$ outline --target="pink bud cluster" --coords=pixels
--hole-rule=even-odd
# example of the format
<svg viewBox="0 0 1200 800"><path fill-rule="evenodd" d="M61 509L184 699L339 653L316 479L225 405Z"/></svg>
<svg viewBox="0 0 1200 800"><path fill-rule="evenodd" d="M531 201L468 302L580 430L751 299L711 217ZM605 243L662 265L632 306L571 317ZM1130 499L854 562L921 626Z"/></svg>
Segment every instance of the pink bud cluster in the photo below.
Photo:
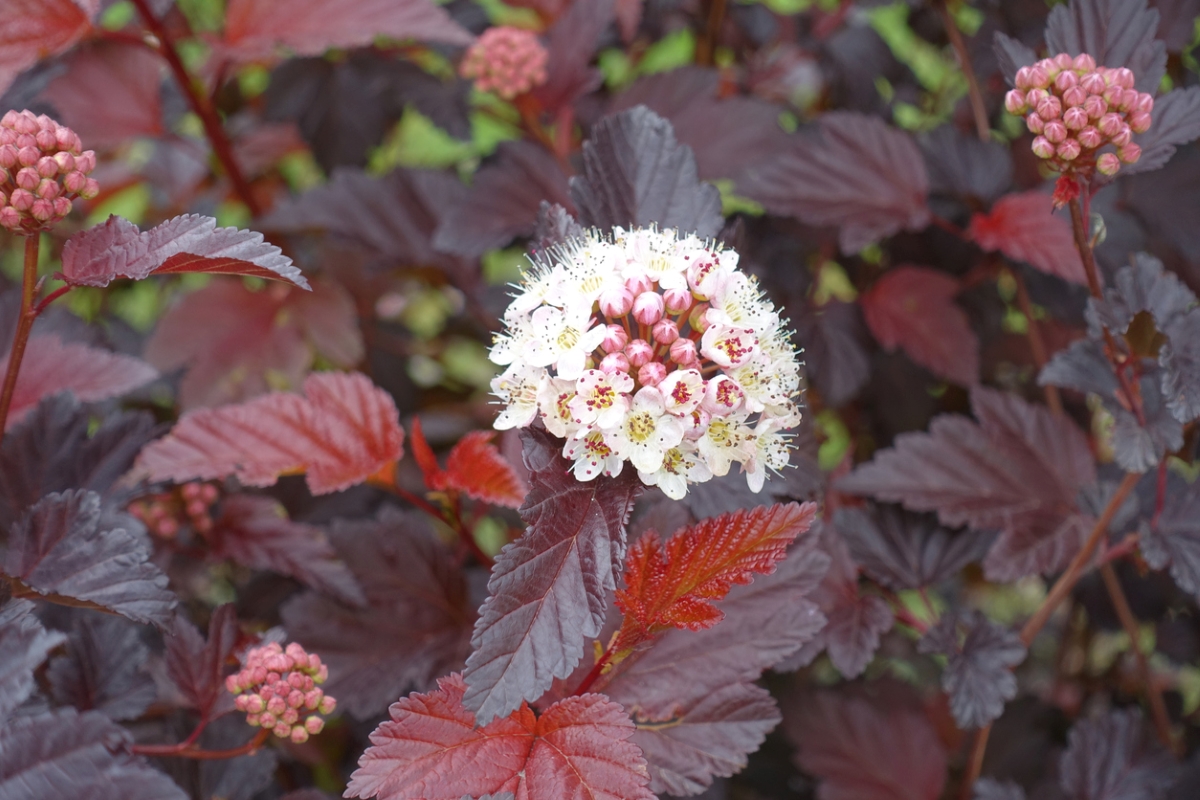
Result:
<svg viewBox="0 0 1200 800"><path fill-rule="evenodd" d="M94 151L82 151L82 143L77 134L44 115L35 115L28 110L19 112L10 110L0 120L0 216L0 225L11 231L26 234L48 228L68 215L74 197L93 198L100 192L97 182L89 176L96 164Z"/></svg>
<svg viewBox="0 0 1200 800"><path fill-rule="evenodd" d="M1113 175L1125 164L1135 163L1141 156L1141 147L1132 141L1132 135L1149 130L1154 101L1151 94L1136 91L1134 74L1127 68L1097 67L1093 57L1084 53L1076 57L1060 54L1019 70L1015 78L1016 88L1006 94L1005 107L1011 113L1025 116L1027 128L1036 135L1032 145L1032 151L1062 173L1089 169L1093 166L1102 174ZM1111 144L1117 151L1097 155L1096 150Z"/></svg>
<svg viewBox="0 0 1200 800"><path fill-rule="evenodd" d="M317 714L328 715L336 709L336 700L317 687L327 679L328 670L316 654L309 654L297 643L288 644L286 650L277 643L272 643L249 650L242 670L226 678L226 689L236 696L235 707L247 714L247 723L271 730L279 738L289 738L296 743L302 743L323 729L325 720Z"/></svg>
<svg viewBox="0 0 1200 800"><path fill-rule="evenodd" d="M178 487L174 491L154 495L130 504L128 511L145 524L150 532L164 539L174 539L185 524L202 534L208 533L213 525L211 510L219 498L219 491L215 485L198 482L190 482Z"/></svg>
<svg viewBox="0 0 1200 800"><path fill-rule="evenodd" d="M467 51L460 67L462 77L474 80L476 89L493 92L508 100L527 92L546 81L548 53L533 32L512 27L500 26L487 29Z"/></svg>

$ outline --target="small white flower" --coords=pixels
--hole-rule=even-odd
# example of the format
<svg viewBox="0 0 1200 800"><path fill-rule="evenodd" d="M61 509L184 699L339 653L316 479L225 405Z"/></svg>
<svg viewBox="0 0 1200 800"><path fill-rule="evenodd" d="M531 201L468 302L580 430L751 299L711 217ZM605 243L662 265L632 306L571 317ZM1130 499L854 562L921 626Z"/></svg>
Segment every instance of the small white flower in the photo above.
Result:
<svg viewBox="0 0 1200 800"><path fill-rule="evenodd" d="M629 394L634 389L634 381L627 373L619 372L607 373L593 369L584 372L577 382L575 396L570 405L571 410L577 423L587 426L593 425L602 429L609 429L617 426L630 408L631 402Z"/></svg>
<svg viewBox="0 0 1200 800"><path fill-rule="evenodd" d="M696 410L705 394L705 383L699 371L692 369L686 370L676 370L668 375L657 387L663 397L666 410L672 414L683 417L689 416Z"/></svg>
<svg viewBox="0 0 1200 800"><path fill-rule="evenodd" d="M520 364L514 364L502 374L494 378L491 382L492 391L506 406L493 425L498 430L504 430L520 427L526 427L531 424L538 411L538 401L543 382L548 379L547 370Z"/></svg>
<svg viewBox="0 0 1200 800"><path fill-rule="evenodd" d="M573 473L579 481L589 481L602 474L612 477L618 476L624 466L624 459L615 453L605 441L604 434L596 429L579 438L567 440L563 452L564 457L574 462Z"/></svg>
<svg viewBox="0 0 1200 800"><path fill-rule="evenodd" d="M771 330L778 326L779 318L770 303L764 299L756 280L742 273L730 272L720 276L715 283L716 287L709 299L710 307L706 313L706 321L712 324L746 328L756 331Z"/></svg>
<svg viewBox="0 0 1200 800"><path fill-rule="evenodd" d="M753 329L716 324L712 324L704 333L701 340L700 354L726 369L741 366L755 356L759 350L758 339Z"/></svg>
<svg viewBox="0 0 1200 800"><path fill-rule="evenodd" d="M762 417L755 428L754 455L744 464L749 488L756 493L762 490L768 469L778 473L790 463L790 436L781 432L799 422Z"/></svg>
<svg viewBox="0 0 1200 800"><path fill-rule="evenodd" d="M576 397L576 382L555 378L549 378L544 382L539 395L538 404L543 422L549 432L558 437L571 438L578 434L581 428L572 411L571 404Z"/></svg>
<svg viewBox="0 0 1200 800"><path fill-rule="evenodd" d="M660 232L644 229L630 232L624 239L624 252L626 265L622 273L625 278L647 277L658 284L661 290L688 288L684 271L686 264L681 258L677 258L674 251L675 239L674 232Z"/></svg>
<svg viewBox="0 0 1200 800"><path fill-rule="evenodd" d="M576 380L585 369L587 359L601 344L605 335L605 326L590 327L591 308L560 309L550 306L541 306L533 312L530 320L531 334L526 342L525 361L537 367L555 366L557 377L568 380Z"/></svg>
<svg viewBox="0 0 1200 800"><path fill-rule="evenodd" d="M642 387L634 397L630 410L621 421L620 425L606 434L606 441L614 451L631 462L640 472L657 472L662 464L666 451L682 442L685 425L676 417L667 413L661 393L655 387Z"/></svg>
<svg viewBox="0 0 1200 800"><path fill-rule="evenodd" d="M749 459L753 452L753 431L745 424L746 414L740 414L728 417L714 417L697 443L699 452L715 477L727 475L732 462L742 463Z"/></svg>
<svg viewBox="0 0 1200 800"><path fill-rule="evenodd" d="M693 445L685 440L678 446L666 451L662 465L658 471L650 473L639 471L639 477L646 485L657 486L671 499L680 500L687 494L687 484L706 482L712 478L712 474L704 460L699 457Z"/></svg>

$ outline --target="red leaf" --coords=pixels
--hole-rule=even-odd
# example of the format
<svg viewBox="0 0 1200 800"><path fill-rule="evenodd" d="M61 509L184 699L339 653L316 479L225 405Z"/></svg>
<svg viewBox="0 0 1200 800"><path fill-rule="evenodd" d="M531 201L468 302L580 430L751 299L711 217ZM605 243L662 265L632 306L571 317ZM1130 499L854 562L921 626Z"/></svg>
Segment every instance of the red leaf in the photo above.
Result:
<svg viewBox="0 0 1200 800"><path fill-rule="evenodd" d="M57 112L58 121L71 127L90 148L118 145L128 139L145 136L156 137L164 133L160 95L161 76L164 65L160 57L145 47L109 42L99 42L79 48L69 57L66 72L53 80L41 95Z"/></svg>
<svg viewBox="0 0 1200 800"><path fill-rule="evenodd" d="M393 399L359 373L314 373L303 383L307 397L288 393L270 393L243 404L185 413L168 436L152 443L142 451L135 468L152 481L214 480L235 474L246 486L272 486L281 475L306 472L309 488L315 495L339 491L361 482L402 455L403 434Z"/></svg>
<svg viewBox="0 0 1200 800"><path fill-rule="evenodd" d="M43 58L64 52L81 39L91 26L91 18L98 11L99 0L3 0L0 4L0 93L5 92L19 74Z"/></svg>
<svg viewBox="0 0 1200 800"><path fill-rule="evenodd" d="M159 375L154 368L139 359L76 343L65 343L56 336L35 336L28 341L15 389L8 424L15 424L43 398L61 391L72 391L81 401L90 402L116 397L154 380ZM8 355L0 361L0 375L7 369Z"/></svg>
<svg viewBox="0 0 1200 800"><path fill-rule="evenodd" d="M220 516L207 536L215 556L230 559L248 567L269 570L292 577L304 584L352 605L362 605L365 601L362 591L345 564L340 561L322 530L317 527L289 520L283 507L273 498L250 495L235 495L222 500Z"/></svg>
<svg viewBox="0 0 1200 800"><path fill-rule="evenodd" d="M753 574L771 574L795 538L809 529L817 512L815 503L791 504L735 512L708 519L672 535L664 545L655 531L648 531L627 555L624 588L616 591L616 603L626 615L620 636L624 646L670 627L698 630L714 626L725 616L712 603L725 597L733 586L751 583Z"/></svg>
<svg viewBox="0 0 1200 800"><path fill-rule="evenodd" d="M628 741L635 728L620 706L597 694L570 697L553 704L537 719L527 705L479 729L473 715L461 704L467 685L458 673L439 680L439 688L426 695L414 694L391 705L391 721L382 723L371 736L372 746L363 753L345 796L386 800L450 800L508 791L525 800L559 800L563 798L627 800L652 800L645 763L637 747Z"/></svg>
<svg viewBox="0 0 1200 800"><path fill-rule="evenodd" d="M490 595L482 607L472 641L475 650L467 661L467 705L475 708L481 721L509 714L527 700L537 700L557 678L565 678L582 659L585 639L597 636L604 621L608 595L616 588L616 573L624 559L626 521L643 485L631 470L614 479L602 477L590 482L576 481L561 453L561 441L542 430L528 429L522 432L532 487L520 511L528 526L521 538L505 547L498 557L488 584Z"/></svg>
<svg viewBox="0 0 1200 800"><path fill-rule="evenodd" d="M250 276L284 281L305 288L309 286L297 267L276 247L264 241L262 234L235 228L217 228L215 218L196 215L184 215L169 220L146 232L139 231L136 225L120 217L110 216L107 222L72 236L64 246L62 278L71 285L105 286L115 278L122 277L140 280L152 274L209 273Z"/></svg>
<svg viewBox="0 0 1200 800"><path fill-rule="evenodd" d="M414 417L411 432L411 450L414 458L422 472L426 485L431 489L437 490L441 488L443 473L437 461L436 456L424 436L419 418Z"/></svg>
<svg viewBox="0 0 1200 800"><path fill-rule="evenodd" d="M738 181L741 192L762 203L772 213L795 216L806 224L817 226L838 226L841 250L854 254L871 242L903 230L919 230L927 225L931 216L927 205L928 179L920 151L909 135L889 126L877 117L851 112L837 111L822 115L819 126L822 138L795 137L792 149L754 164L747 170L745 181Z"/></svg>
<svg viewBox="0 0 1200 800"><path fill-rule="evenodd" d="M955 278L932 269L914 266L900 266L887 271L860 300L867 325L880 344L890 351L900 347L916 363L938 376L962 385L973 385L979 382L979 343L965 313L953 300L961 287Z"/></svg>
<svg viewBox="0 0 1200 800"><path fill-rule="evenodd" d="M242 62L272 59L279 48L285 48L297 55L319 55L331 48L350 48L372 44L378 36L396 39L413 39L463 45L470 43L472 36L431 0L295 0L283 4L275 0L230 0L227 6L223 39L218 45L215 56Z"/></svg>
<svg viewBox="0 0 1200 800"><path fill-rule="evenodd" d="M1083 265L1075 246L1071 229L1064 219L1054 215L1052 196L1036 191L1006 195L994 204L989 214L974 214L968 229L969 236L984 250L1001 252L1012 259L1025 262L1043 272L1086 286L1087 280Z"/></svg>
<svg viewBox="0 0 1200 800"><path fill-rule="evenodd" d="M160 320L145 348L146 359L165 373L186 366L188 368L179 390L179 401L184 410L246 400L282 386L299 387L313 365L315 350L337 367L350 369L362 359L363 345L353 300L338 284L314 281L312 293L273 283L263 291L250 291L242 281L216 281L201 289L182 296ZM210 324L220 318L223 325Z"/></svg>

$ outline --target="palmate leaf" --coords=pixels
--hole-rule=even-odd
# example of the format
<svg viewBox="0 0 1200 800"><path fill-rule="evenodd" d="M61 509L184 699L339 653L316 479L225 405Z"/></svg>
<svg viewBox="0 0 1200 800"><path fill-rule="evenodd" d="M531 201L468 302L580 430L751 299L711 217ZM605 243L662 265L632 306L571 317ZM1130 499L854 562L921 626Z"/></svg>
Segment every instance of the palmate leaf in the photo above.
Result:
<svg viewBox="0 0 1200 800"><path fill-rule="evenodd" d="M528 800L558 800L562 798L594 798L598 800L652 800L644 758L629 740L635 728L622 708L601 695L591 694L559 700L536 717L526 705L481 727L462 701L467 686L460 675L454 674L439 680L438 690L401 699L390 708L391 720L381 724L371 736L372 746L362 755L344 796L385 800L453 800L508 791Z"/></svg>
<svg viewBox="0 0 1200 800"><path fill-rule="evenodd" d="M143 279L153 274L206 273L249 276L283 281L304 288L309 286L298 268L276 247L264 241L262 234L235 228L218 228L214 218L197 215L186 215L173 218L145 232L129 221L113 215L106 222L72 236L63 247L61 277L70 285L104 287L116 278Z"/></svg>
<svg viewBox="0 0 1200 800"><path fill-rule="evenodd" d="M43 595L54 595L97 604L137 622L151 622L162 627L168 622L176 601L174 595L166 589L167 577L151 562L144 544L124 529L101 526L100 495L86 490L49 494L28 510L11 530L3 563L3 572Z"/></svg>
<svg viewBox="0 0 1200 800"><path fill-rule="evenodd" d="M184 413L169 435L149 445L142 452L134 469L152 481L212 480L234 475L246 485L260 487L273 485L282 474L306 472L309 489L316 495L339 491L355 485L401 457L404 437L393 398L359 373L314 373L304 381L305 396L287 393L271 393L242 404Z"/></svg>
<svg viewBox="0 0 1200 800"><path fill-rule="evenodd" d="M46 658L51 651L67 639L63 634L46 630L33 613L34 604L26 600L10 600L0 608L0 722L29 697L35 686L34 671Z"/></svg>
<svg viewBox="0 0 1200 800"><path fill-rule="evenodd" d="M817 508L815 503L792 503L721 515L675 533L663 543L657 533L650 530L628 550L624 587L616 591L616 602L625 616L618 640L621 648L667 628L699 630L718 624L725 616L713 602L723 599L734 585L751 583L754 574L771 574L793 541L811 527Z"/></svg>
<svg viewBox="0 0 1200 800"><path fill-rule="evenodd" d="M1050 195L1036 191L1007 194L996 202L987 214L974 214L968 229L969 236L984 250L1001 252L1012 259L1025 262L1041 271L1081 285L1086 285L1087 279L1081 259L1074 245L1073 235L1067 221L1053 213L1053 200Z"/></svg>
<svg viewBox="0 0 1200 800"><path fill-rule="evenodd" d="M928 180L920 150L908 134L893 128L878 117L838 110L820 116L820 138L796 137L791 148L779 156L753 164L739 183L739 191L762 203L771 213L794 216L810 226L838 226L841 250L854 254L870 243L904 229L919 230L929 223L930 213L927 206Z"/></svg>
<svg viewBox="0 0 1200 800"><path fill-rule="evenodd" d="M0 93L6 91L19 74L45 57L64 52L81 39L91 28L91 19L99 10L100 0L4 0L0 5Z"/></svg>
<svg viewBox="0 0 1200 800"><path fill-rule="evenodd" d="M28 342L15 388L8 423L9 427L18 422L44 398L62 391L69 391L86 403L120 396L157 378L159 373L149 364L140 359L77 343L64 343L57 335L33 336ZM9 359L7 355L0 362L0 373L6 371Z"/></svg>
<svg viewBox="0 0 1200 800"><path fill-rule="evenodd" d="M1200 484L1193 483L1185 485L1179 477L1172 475L1168 479L1168 488L1162 510L1153 521L1142 522L1140 546L1147 563L1155 569L1168 569L1178 588L1200 598Z"/></svg>
<svg viewBox="0 0 1200 800"><path fill-rule="evenodd" d="M668 630L650 648L637 650L597 682L597 690L631 710L637 730L632 739L646 755L653 792L686 795L700 793L718 777L729 776L744 768L748 754L756 751L781 717L769 694L754 684L762 672L813 639L824 623L824 616L809 598L830 563L812 534L804 534L772 574L756 577L752 584L735 586L717 606L726 617L721 624L700 631Z"/></svg>
<svg viewBox="0 0 1200 800"><path fill-rule="evenodd" d="M146 668L149 650L141 640L141 627L118 617L91 614L76 619L70 630L66 654L52 659L46 673L53 697L57 703L72 706L81 711L96 710L115 720L137 719L157 698L156 686Z"/></svg>
<svg viewBox="0 0 1200 800"><path fill-rule="evenodd" d="M238 628L234 606L227 603L214 610L209 621L207 641L194 625L181 614L176 615L170 636L166 638L165 662L168 675L191 705L202 714L210 712L224 691L223 683L226 663L232 653L238 637Z"/></svg>
<svg viewBox="0 0 1200 800"><path fill-rule="evenodd" d="M0 796L8 800L45 800L49 798L86 798L90 800L187 800L187 795L166 776L140 758L129 755L126 749L133 742L130 733L100 713L91 711L80 714L72 709L61 709L51 713L15 719L0 727Z"/></svg>
<svg viewBox="0 0 1200 800"><path fill-rule="evenodd" d="M425 439L418 419L414 419L412 430L412 448L414 456L422 470L427 487L435 491L456 490L474 499L499 506L517 508L522 504L529 490L520 477L491 441L495 435L492 431L470 431L450 451L444 471L439 467L436 458Z"/></svg>
<svg viewBox="0 0 1200 800"><path fill-rule="evenodd" d="M961 288L959 281L947 274L924 267L902 265L890 269L860 299L864 317L873 335L885 349L894 350L899 347L915 362L937 376L962 385L971 386L979 382L979 343L966 314L953 300Z"/></svg>
<svg viewBox="0 0 1200 800"><path fill-rule="evenodd" d="M520 511L528 526L522 537L501 550L488 583L489 596L482 607L472 640L473 649L464 678L469 686L464 701L485 724L518 708L522 702L535 700L549 689L554 679L568 676L582 658L585 640L600 634L609 593L616 589L616 576L625 556L625 525L643 486L632 471L583 483L576 480L561 452L561 442L544 430L522 430L525 463L530 472L531 489Z"/></svg>
<svg viewBox="0 0 1200 800"><path fill-rule="evenodd" d="M1174 782L1178 768L1171 755L1155 739L1143 723L1140 713L1135 710L1111 711L1100 718L1079 721L1068 734L1068 747L1059 764L1059 785L1069 800L1162 800Z"/></svg>
<svg viewBox="0 0 1200 800"><path fill-rule="evenodd" d="M919 652L944 654L948 660L942 676L942 687L950 699L951 711L959 727L963 729L985 726L1001 715L1005 702L1016 696L1018 682L1010 670L1026 658L1026 648L1017 634L989 620L979 611L968 614L948 613L918 642ZM960 624L965 630L963 637L959 636Z"/></svg>

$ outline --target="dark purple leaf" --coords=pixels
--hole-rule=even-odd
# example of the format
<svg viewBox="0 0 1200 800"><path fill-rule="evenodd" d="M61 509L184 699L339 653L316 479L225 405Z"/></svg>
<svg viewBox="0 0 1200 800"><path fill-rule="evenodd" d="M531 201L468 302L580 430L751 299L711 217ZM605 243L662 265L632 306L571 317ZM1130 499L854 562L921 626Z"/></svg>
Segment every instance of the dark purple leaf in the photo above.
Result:
<svg viewBox="0 0 1200 800"><path fill-rule="evenodd" d="M133 742L130 734L101 713L93 711L79 713L72 709L62 709L52 713L15 719L0 727L0 796L8 800L48 800L52 798L77 798L89 800L187 800L187 795L165 775L152 768L142 759L129 755L125 748Z"/></svg>
<svg viewBox="0 0 1200 800"><path fill-rule="evenodd" d="M488 583L489 595L481 609L472 639L473 652L467 662L465 706L474 709L481 725L515 710L524 701L540 698L556 678L567 677L582 658L585 640L597 636L603 623L608 596L616 587L616 574L623 568L626 522L643 485L629 470L616 478L601 477L588 483L576 480L561 452L561 441L542 430L523 430L525 464L530 472L531 489L520 512L528 527L520 538L501 550Z"/></svg>
<svg viewBox="0 0 1200 800"><path fill-rule="evenodd" d="M601 36L614 20L614 0L591 0L587 2L572 2L547 33L547 81L533 90L532 94L544 108L552 112L574 103L576 99L597 89L602 83L601 73L589 65L600 43Z"/></svg>
<svg viewBox="0 0 1200 800"><path fill-rule="evenodd" d="M816 797L823 800L938 800L946 781L947 753L932 724L919 707L883 708L864 698L826 691L802 696L786 706L784 730L798 748L793 757L798 766L821 781Z"/></svg>
<svg viewBox="0 0 1200 800"><path fill-rule="evenodd" d="M0 447L0 531L9 528L21 513L47 494L75 488L92 490L106 497L123 494L112 486L131 466L138 452L159 430L150 414L144 413L123 413L106 417L92 433L93 417L71 395L61 394L45 400L17 426L7 432Z"/></svg>
<svg viewBox="0 0 1200 800"><path fill-rule="evenodd" d="M1148 8L1145 0L1072 0L1068 4L1055 7L1047 18L1046 37L1047 48L1051 55L1064 52L1074 56L1087 53L1094 57L1097 64L1112 67L1126 67L1134 72L1138 91L1155 93L1166 69L1166 46L1156 38L1159 21L1159 12Z"/></svg>
<svg viewBox="0 0 1200 800"><path fill-rule="evenodd" d="M637 107L603 119L593 127L590 139L583 144L583 169L581 175L571 178L570 191L582 224L603 228L657 225L707 237L714 236L723 225L719 192L713 186L699 182L695 160L689 148L678 143L669 122L644 107Z"/></svg>
<svg viewBox="0 0 1200 800"><path fill-rule="evenodd" d="M66 637L56 631L48 632L33 613L34 604L25 600L10 600L0 608L0 720L5 719L10 712L26 700L35 688L34 671L46 658L49 653L65 641Z"/></svg>
<svg viewBox="0 0 1200 800"><path fill-rule="evenodd" d="M970 614L948 613L918 642L918 650L923 653L936 653L947 657L947 663L942 675L942 687L949 697L951 710L960 729L984 727L1002 714L1005 702L1016 696L1018 682L1010 670L1026 658L1026 648L1017 634L989 620L978 610Z"/></svg>
<svg viewBox="0 0 1200 800"><path fill-rule="evenodd" d="M436 678L461 667L466 656L474 615L468 599L465 577L448 549L434 537L422 515L392 512L385 512L378 521L337 522L328 533L336 549L358 581L369 605L364 609L350 608L322 594L307 592L287 602L282 609L283 622L291 636L322 657L331 671L325 689L339 700L339 707L362 720L375 716L407 691L428 689Z"/></svg>
<svg viewBox="0 0 1200 800"><path fill-rule="evenodd" d="M96 710L115 720L129 720L138 718L157 698L156 688L145 666L150 651L141 640L140 627L117 617L96 615L76 618L69 636L67 654L53 658L47 671L52 696L59 704L70 705L81 711Z"/></svg>
<svg viewBox="0 0 1200 800"><path fill-rule="evenodd" d="M211 532L206 535L214 555L252 568L271 570L291 577L312 588L352 605L362 605L365 601L362 591L348 568L338 559L323 530L314 526L291 521L282 506L273 498L241 494L223 499L220 515L214 522Z"/></svg>
<svg viewBox="0 0 1200 800"><path fill-rule="evenodd" d="M834 300L816 309L806 308L795 320L797 342L803 346L808 376L815 386L825 404L835 407L841 406L854 398L870 378L870 363L865 343L867 336L858 304Z"/></svg>
<svg viewBox="0 0 1200 800"><path fill-rule="evenodd" d="M699 176L706 180L735 177L752 162L778 154L788 147L789 139L779 124L780 108L757 98L744 96L719 97L719 77L718 70L689 66L642 78L616 97L610 111L615 112L643 105L668 120L682 143L690 147L695 155Z"/></svg>
<svg viewBox="0 0 1200 800"><path fill-rule="evenodd" d="M1183 590L1200 598L1200 484L1183 485L1179 479L1171 478L1161 514L1152 522L1143 522L1141 529L1141 550L1147 562L1155 569L1170 568L1170 573L1176 584Z"/></svg>
<svg viewBox="0 0 1200 800"><path fill-rule="evenodd" d="M567 178L554 157L542 147L528 142L507 142L500 145L495 161L479 170L467 195L447 212L436 231L433 242L439 250L475 259L490 250L508 245L516 236L528 236L534 232L540 205L544 202L570 206Z"/></svg>
<svg viewBox="0 0 1200 800"><path fill-rule="evenodd" d="M548 249L584 235L584 230L567 209L560 205L543 201L539 205L531 247L531 255L535 255Z"/></svg>
<svg viewBox="0 0 1200 800"><path fill-rule="evenodd" d="M928 173L931 192L949 194L965 200L989 205L1011 188L1013 177L1013 163L1009 148L995 141L981 142L977 136L965 134L952 125L944 125L919 139Z"/></svg>
<svg viewBox="0 0 1200 800"><path fill-rule="evenodd" d="M1200 137L1200 87L1189 87L1174 90L1156 99L1152 114L1152 124L1149 130L1137 136L1136 141L1142 148L1142 155L1135 164L1129 165L1122 170L1123 174L1129 175L1147 172L1160 168L1168 162L1178 146L1188 143Z"/></svg>
<svg viewBox="0 0 1200 800"><path fill-rule="evenodd" d="M935 584L954 575L964 566L983 557L991 543L991 538L978 532L964 532L956 534L939 525L935 515L906 512L896 506L880 505L873 508L871 513L863 509L847 508L837 510L834 519L836 528L846 542L851 556L864 570L881 583L895 590L915 589Z"/></svg>
<svg viewBox="0 0 1200 800"><path fill-rule="evenodd" d="M49 494L28 510L12 529L3 566L5 573L20 580L41 594L58 595L95 603L138 622L150 622L162 626L168 623L176 601L174 596L167 588L167 578L150 560L145 545L136 537L121 528L101 527L100 496L93 491L81 490Z"/></svg>
<svg viewBox="0 0 1200 800"><path fill-rule="evenodd" d="M87 34L91 27L91 21L99 6L97 2L81 2L77 0L6 0L4 17L0 19L0 92L6 91L20 74L43 58L66 51Z"/></svg>
<svg viewBox="0 0 1200 800"><path fill-rule="evenodd" d="M890 502L899 502L914 511L936 511L943 525L1001 530L1001 534L984 564L990 578L1005 581L1061 568L1074 552L1091 522L1077 510L1075 499L1081 489L1095 482L1095 466L1086 437L1073 423L1043 407L1030 405L1017 396L979 387L970 395L978 424L964 417L945 415L934 419L928 433L907 433L897 437L893 448L875 453L875 458L839 482L840 489Z"/></svg>
<svg viewBox="0 0 1200 800"><path fill-rule="evenodd" d="M1174 53L1182 52L1192 41L1194 34L1194 21L1200 14L1200 0L1151 0L1151 5L1159 12L1160 20L1157 35L1166 45L1169 52Z"/></svg>
<svg viewBox="0 0 1200 800"><path fill-rule="evenodd" d="M207 641L194 625L181 614L176 614L170 636L166 640L165 661L168 675L192 706L204 715L213 709L224 690L225 666L237 641L238 629L235 611L232 604L225 604L214 610L209 621Z"/></svg>
<svg viewBox="0 0 1200 800"><path fill-rule="evenodd" d="M143 279L153 274L200 273L239 275L278 280L308 289L308 284L296 266L275 246L265 242L261 233L233 228L218 228L214 218L197 215L186 215L173 218L145 232L139 231L136 225L120 217L110 216L108 221L71 237L64 246L62 257L62 277L68 284L103 287L116 278Z"/></svg>
<svg viewBox="0 0 1200 800"><path fill-rule="evenodd" d="M912 138L875 117L851 112L835 111L820 116L819 137L795 136L791 149L779 156L753 165L739 184L739 191L764 205L770 213L794 216L810 226L838 226L840 248L847 253L858 253L865 245L904 230L920 230L928 224L931 215L927 206L928 182L921 153Z"/></svg>
<svg viewBox="0 0 1200 800"><path fill-rule="evenodd" d="M828 559L816 546L814 533L803 534L773 575L757 576L752 584L734 587L725 600L715 603L726 616L720 624L702 631L670 630L650 648L633 654L598 685L601 691L634 712L633 717L638 729L633 738L647 756L653 792L681 795L696 794L711 784L714 777L732 775L743 767L748 754L758 749L767 733L779 722L778 710L768 694L752 684L763 671L811 640L825 621L815 603L807 599L828 567Z"/></svg>
<svg viewBox="0 0 1200 800"><path fill-rule="evenodd" d="M1009 85L1014 85L1015 74L1020 67L1032 65L1037 61L1037 54L1030 48L1021 42L997 30L993 37L993 50L998 62L1002 74Z"/></svg>
<svg viewBox="0 0 1200 800"><path fill-rule="evenodd" d="M1070 800L1161 800L1172 785L1177 768L1171 755L1155 741L1152 733L1147 730L1138 710L1111 711L1103 717L1077 722L1068 735L1068 750L1063 754L1059 767L1059 784Z"/></svg>
<svg viewBox="0 0 1200 800"><path fill-rule="evenodd" d="M1099 335L1102 326L1115 335L1125 335L1136 314L1143 311L1149 312L1159 330L1164 331L1198 302L1195 294L1173 273L1165 270L1161 261L1146 253L1134 254L1131 265L1117 271L1111 287L1106 290L1103 302L1091 299L1086 313L1090 329L1094 335Z"/></svg>
<svg viewBox="0 0 1200 800"><path fill-rule="evenodd" d="M1177 319L1163 331L1168 338L1159 351L1160 362L1163 368L1161 388L1169 409L1176 420L1186 424L1200 415L1200 310L1194 309Z"/></svg>

